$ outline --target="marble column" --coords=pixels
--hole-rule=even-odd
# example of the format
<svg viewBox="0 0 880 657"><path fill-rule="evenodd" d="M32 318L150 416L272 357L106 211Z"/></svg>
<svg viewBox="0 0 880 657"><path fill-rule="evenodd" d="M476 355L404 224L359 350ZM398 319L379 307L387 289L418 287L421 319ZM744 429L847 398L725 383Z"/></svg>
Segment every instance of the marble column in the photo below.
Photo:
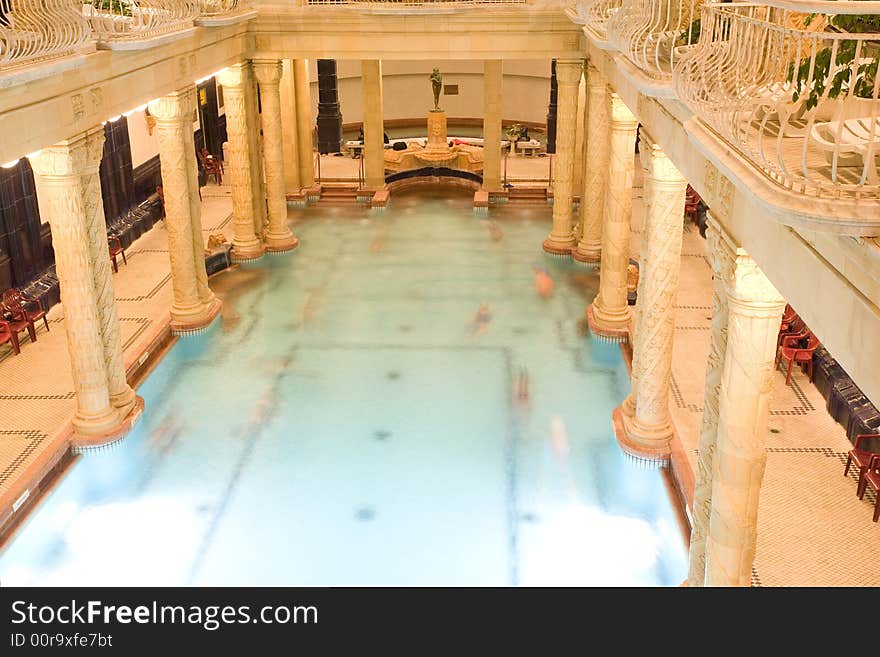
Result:
<svg viewBox="0 0 880 657"><path fill-rule="evenodd" d="M740 252L736 257L731 283L727 291L728 307L728 335L719 400L719 412L716 449L713 464L711 512L706 550L706 586L749 586L757 536L757 515L760 489L766 459L765 440L777 337L785 301L757 265L747 254Z"/></svg>
<svg viewBox="0 0 880 657"><path fill-rule="evenodd" d="M283 70L280 85L281 119L282 124L284 169L286 194L298 195L302 187L300 179L300 171L298 145L296 96L293 61L286 58L283 62Z"/></svg>
<svg viewBox="0 0 880 657"><path fill-rule="evenodd" d="M627 302L627 270L629 259L629 248L635 139L639 123L617 94L612 93L610 112L610 152L606 178L605 200L603 210L602 248L599 293L587 309L587 318L591 330L596 336L612 340L623 341L627 339L630 312Z"/></svg>
<svg viewBox="0 0 880 657"><path fill-rule="evenodd" d="M189 221L192 238L192 262L195 275L198 297L207 310L207 315L196 324L185 328L185 332L191 332L207 326L219 312L222 302L217 298L209 287L205 259L205 239L202 228L201 215L201 199L199 191L198 166L192 137L187 135L183 148L186 155L186 168L190 210ZM195 87L188 87L182 90L192 98L191 102L195 103Z"/></svg>
<svg viewBox="0 0 880 657"><path fill-rule="evenodd" d="M595 264L599 262L601 253L603 216L610 149L610 97L606 79L594 66L587 65L587 93L586 150L579 214L580 232L577 248L572 252L572 257L579 262Z"/></svg>
<svg viewBox="0 0 880 657"><path fill-rule="evenodd" d="M287 206L285 190L285 172L281 115L281 102L279 85L281 80L282 66L279 60L255 61L253 65L259 85L262 108L263 144L263 155L267 200L268 223L264 235L264 242L268 251L280 252L294 249L298 243L287 224Z"/></svg>
<svg viewBox="0 0 880 657"><path fill-rule="evenodd" d="M483 148L484 155L483 172L483 189L491 192L502 190L501 167L502 112L502 94L503 64L502 60L485 60L484 65L484 97Z"/></svg>
<svg viewBox="0 0 880 657"><path fill-rule="evenodd" d="M264 254L264 246L254 230L253 185L251 178L252 171L249 159L249 129L247 123L246 96L244 86L247 81L244 64L236 64L225 69L219 74L218 78L223 87L227 125L228 143L228 160L225 164L231 185L233 213L233 258L237 260L250 260L258 258Z"/></svg>
<svg viewBox="0 0 880 657"><path fill-rule="evenodd" d="M266 195L262 156L261 115L259 109L257 84L252 62L245 61L243 70L247 80L244 85L245 99L246 122L248 129L248 160L251 170L252 198L254 227L254 231L259 240L263 240L267 221Z"/></svg>
<svg viewBox="0 0 880 657"><path fill-rule="evenodd" d="M640 318L635 340L633 363L639 362L635 395L635 415L627 429L623 448L640 457L667 460L674 429L668 408L675 320L675 303L678 287L683 229L683 212L687 182L662 150L643 129L641 142L640 155L645 171L645 190L649 201L646 208L645 230L641 247L646 256L640 269L638 305Z"/></svg>
<svg viewBox="0 0 880 657"><path fill-rule="evenodd" d="M553 183L553 225L550 233L543 243L544 250L552 255L569 256L576 243L572 227L572 195L578 86L583 70L583 60L557 60L556 67L558 94L555 170L555 177Z"/></svg>
<svg viewBox="0 0 880 657"><path fill-rule="evenodd" d="M573 171L573 194L580 194L583 177L583 171L585 156L587 112L586 93L585 75L582 74L578 84L578 88L576 116L575 145ZM576 238L580 240L580 227L578 227Z"/></svg>
<svg viewBox="0 0 880 657"><path fill-rule="evenodd" d="M293 63L294 72L297 120L297 144L299 151L300 180L302 187L309 188L315 186L314 171L314 159L312 137L311 112L311 97L309 79L308 59L295 59Z"/></svg>
<svg viewBox="0 0 880 657"><path fill-rule="evenodd" d="M367 189L376 190L384 188L385 183L384 162L384 140L381 60L363 60L362 65L363 118L364 140L363 158L364 156L365 185Z"/></svg>
<svg viewBox="0 0 880 657"><path fill-rule="evenodd" d="M192 135L192 110L194 106L192 95L188 87L150 102L150 114L155 116L165 203L165 223L167 231L173 295L171 310L172 329L184 329L204 325L210 308L200 299L198 282L194 264L195 248L191 214L193 210L189 189L190 185L188 150L194 150Z"/></svg>
<svg viewBox="0 0 880 657"><path fill-rule="evenodd" d="M91 248L89 213L95 215L95 206L101 204L101 195L93 199L94 186L86 184L86 171L96 159L100 163L104 139L101 127L44 149L30 158L34 174L39 178L40 190L44 195L43 202L52 230L57 272L60 285L76 402L73 424L76 433L86 436L101 436L112 432L121 423L121 411L111 401L101 317L99 310Z"/></svg>
<svg viewBox="0 0 880 657"><path fill-rule="evenodd" d="M134 390L128 385L122 350L116 300L114 290L112 266L108 254L108 242L99 171L102 157L104 140L103 131L88 133L82 172L84 218L89 244L90 259L98 318L100 326L108 388L111 402L123 417L134 408L136 397Z"/></svg>
<svg viewBox="0 0 880 657"><path fill-rule="evenodd" d="M744 251L737 249L733 240L710 214L707 221L707 238L713 276L713 292L710 349L706 369L702 421L699 436L696 481L694 491L688 586L703 586L705 582L706 566L706 543L709 527L712 502L712 482L718 427L720 393L725 356L727 347L728 313L727 289L733 282L733 273L737 255L745 255Z"/></svg>

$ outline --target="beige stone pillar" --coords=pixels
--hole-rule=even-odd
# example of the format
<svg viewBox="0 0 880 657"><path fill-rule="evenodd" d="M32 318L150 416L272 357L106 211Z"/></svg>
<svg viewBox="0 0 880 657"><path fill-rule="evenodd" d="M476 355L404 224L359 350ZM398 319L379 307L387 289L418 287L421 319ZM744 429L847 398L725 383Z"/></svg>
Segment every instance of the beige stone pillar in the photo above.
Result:
<svg viewBox="0 0 880 657"><path fill-rule="evenodd" d="M576 243L572 227L572 196L578 85L583 71L583 60L569 60L559 59L556 64L556 73L558 86L557 129L555 164L555 176L553 184L553 225L550 233L543 243L544 251L556 255L569 256Z"/></svg>
<svg viewBox="0 0 880 657"><path fill-rule="evenodd" d="M578 245L571 255L575 260L585 263L599 263L601 252L603 216L610 147L610 98L606 79L594 66L587 65L587 96L586 149L579 215L579 221L581 228Z"/></svg>
<svg viewBox="0 0 880 657"><path fill-rule="evenodd" d="M199 191L198 168L192 137L188 136L184 146L186 157L187 186L189 191L190 219L190 226L193 247L192 258L198 297L207 309L207 316L197 324L186 328L187 332L194 331L210 323L219 311L222 302L217 298L209 287L205 259L205 238L202 230L201 215L201 200ZM182 90L192 98L191 102L195 103L195 86Z"/></svg>
<svg viewBox="0 0 880 657"><path fill-rule="evenodd" d="M253 186L251 178L252 169L249 160L249 130L247 124L246 96L244 86L247 81L244 64L237 64L224 69L219 75L219 81L223 85L228 137L228 161L224 165L228 173L231 186L233 211L233 258L237 260L250 260L263 256L264 248L254 229Z"/></svg>
<svg viewBox="0 0 880 657"><path fill-rule="evenodd" d="M283 62L283 69L280 87L281 117L282 129L285 188L287 194L298 195L301 189L299 156L298 147L296 95L293 61L286 58Z"/></svg>
<svg viewBox="0 0 880 657"><path fill-rule="evenodd" d="M364 139L364 148L363 152L365 175L365 188L374 190L383 189L385 184L384 160L382 85L381 60L363 60L362 66L363 119Z"/></svg>
<svg viewBox="0 0 880 657"><path fill-rule="evenodd" d="M245 61L243 69L247 78L247 82L244 86L246 103L245 107L247 114L248 140L248 159L251 169L252 198L254 226L254 232L259 239L263 241L267 220L267 212L265 184L262 155L261 117L257 97L257 82L254 74L252 61Z"/></svg>
<svg viewBox="0 0 880 657"><path fill-rule="evenodd" d="M483 190L498 191L502 190L501 169L502 111L502 96L503 64L502 60L485 60L484 65L484 97L483 152L484 156L483 171Z"/></svg>
<svg viewBox="0 0 880 657"><path fill-rule="evenodd" d="M749 586L756 545L758 501L765 463L765 438L777 337L785 301L752 259L742 252L737 255L731 284L728 290L728 336L719 401L719 413L716 450L713 464L712 503L706 551L706 586Z"/></svg>
<svg viewBox="0 0 880 657"><path fill-rule="evenodd" d="M287 205L285 191L285 172L281 115L281 102L279 85L281 81L282 65L279 60L254 61L254 69L259 85L262 110L263 142L263 158L266 188L268 221L264 236L264 240L267 250L277 252L293 250L298 243L287 224Z"/></svg>
<svg viewBox="0 0 880 657"><path fill-rule="evenodd" d="M573 194L580 194L582 185L584 161L585 157L587 108L586 97L586 87L584 71L579 79L577 97L575 143L573 171ZM576 238L580 237L580 227L578 227Z"/></svg>
<svg viewBox="0 0 880 657"><path fill-rule="evenodd" d="M668 459L673 428L668 408L675 320L674 306L677 293L680 268L686 181L662 150L643 130L640 154L645 172L645 190L649 200L641 249L647 254L640 269L638 305L640 317L634 348L633 363L639 362L635 415L627 431L624 448L635 455L647 458Z"/></svg>
<svg viewBox="0 0 880 657"><path fill-rule="evenodd" d="M630 318L630 312L627 302L627 269L629 258L629 241L632 201L632 191L635 139L638 123L636 119L617 94L612 93L610 113L611 123L610 154L606 177L607 182L603 212L602 252L599 293L587 310L587 318L592 332L597 336L613 340L626 340Z"/></svg>
<svg viewBox="0 0 880 657"><path fill-rule="evenodd" d="M88 238L97 312L102 340L110 401L124 417L133 409L136 399L135 391L128 385L121 346L120 331L111 264L108 254L108 239L99 172L103 151L104 136L103 129L96 129L88 134L82 173L82 184L85 227Z"/></svg>
<svg viewBox="0 0 880 657"><path fill-rule="evenodd" d="M194 239L191 214L193 210L190 193L189 162L187 152L194 149L192 134L192 122L193 96L188 87L150 102L150 112L156 119L165 206L165 215L172 280L173 297L171 309L172 329L185 329L203 324L210 310L199 296L198 282L194 262L196 249ZM227 120L229 120L229 101L227 100Z"/></svg>
<svg viewBox="0 0 880 657"><path fill-rule="evenodd" d="M315 183L314 174L314 158L312 138L311 113L311 100L309 78L308 60L304 59L293 60L296 99L297 145L299 150L300 182L303 188L313 187Z"/></svg>
<svg viewBox="0 0 880 657"><path fill-rule="evenodd" d="M98 305L87 216L96 214L95 203L100 204L102 198L88 198L84 173L91 163L100 159L103 145L103 130L99 128L46 148L29 159L38 178L52 230L57 272L60 282L65 324L76 400L76 410L73 422L76 433L88 436L105 435L120 424L121 414L111 401L105 356L105 348Z"/></svg>
<svg viewBox="0 0 880 657"><path fill-rule="evenodd" d="M702 419L698 447L697 468L693 507L692 528L690 542L689 586L704 586L706 570L706 543L709 527L712 502L712 478L717 439L719 411L719 400L725 356L727 347L728 314L727 288L732 285L734 268L737 255L745 255L744 251L737 249L733 240L710 214L708 220L707 235L713 278L713 293L710 347L706 370Z"/></svg>

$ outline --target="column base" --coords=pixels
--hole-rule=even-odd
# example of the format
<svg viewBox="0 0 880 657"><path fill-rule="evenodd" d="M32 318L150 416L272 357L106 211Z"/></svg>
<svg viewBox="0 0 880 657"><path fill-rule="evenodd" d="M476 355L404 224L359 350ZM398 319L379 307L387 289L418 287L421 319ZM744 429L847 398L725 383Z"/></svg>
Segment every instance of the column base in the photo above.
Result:
<svg viewBox="0 0 880 657"><path fill-rule="evenodd" d="M278 253L290 251L296 248L300 242L289 230L286 235L282 235L276 236L266 235L265 242L265 251L271 253Z"/></svg>
<svg viewBox="0 0 880 657"><path fill-rule="evenodd" d="M629 311L627 310L624 317L618 320L609 321L602 317L597 315L592 302L587 308L586 313L587 323L592 334L601 339L613 342L627 342L629 338Z"/></svg>
<svg viewBox="0 0 880 657"><path fill-rule="evenodd" d="M599 265L601 257L601 249L594 249L581 243L571 251L571 256L573 260L586 266L595 266Z"/></svg>
<svg viewBox="0 0 880 657"><path fill-rule="evenodd" d="M258 241L254 244L239 244L233 239L233 245L230 254L233 262L244 262L257 260L265 255L265 248L262 242Z"/></svg>
<svg viewBox="0 0 880 657"><path fill-rule="evenodd" d="M206 329L218 315L222 307L222 301L216 298L211 305L206 307L206 311L197 317L189 318L184 321L173 319L170 324L170 330L173 335L184 335L197 333Z"/></svg>
<svg viewBox="0 0 880 657"><path fill-rule="evenodd" d="M110 395L111 404L121 413L128 414L135 405L137 397L135 391L130 386L126 386L126 389L122 392L115 395Z"/></svg>
<svg viewBox="0 0 880 657"><path fill-rule="evenodd" d="M632 435L634 420L626 416L620 405L612 413L612 421L616 439L622 451L628 455L639 460L651 462L659 467L664 467L669 464L671 452L671 435L664 445L646 445L636 441Z"/></svg>
<svg viewBox="0 0 880 657"><path fill-rule="evenodd" d="M570 258L571 254L572 248L576 246L576 242L574 237L568 238L558 238L551 234L543 242L542 247L545 252L553 256L563 258Z"/></svg>
<svg viewBox="0 0 880 657"><path fill-rule="evenodd" d="M144 401L142 397L135 395L134 404L127 414L116 414L116 422L99 433L83 432L76 419L74 419L74 432L71 438L71 448L75 451L83 451L107 446L120 440L128 434L140 417L144 409Z"/></svg>

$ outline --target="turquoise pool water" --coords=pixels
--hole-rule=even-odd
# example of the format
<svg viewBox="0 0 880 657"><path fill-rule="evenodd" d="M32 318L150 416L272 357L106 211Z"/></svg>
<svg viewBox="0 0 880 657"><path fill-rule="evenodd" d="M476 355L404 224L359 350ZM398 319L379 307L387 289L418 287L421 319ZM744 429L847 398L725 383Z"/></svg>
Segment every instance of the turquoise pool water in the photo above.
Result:
<svg viewBox="0 0 880 657"><path fill-rule="evenodd" d="M550 226L547 208L492 211L504 238L492 241L486 223L472 214L469 197L397 196L388 212L372 215L358 207L316 208L295 213L301 247L290 255L274 256L215 277L212 284L226 300L222 319L205 334L181 339L139 388L147 409L135 431L116 447L82 455L0 555L0 583L15 585L678 585L686 576L686 551L660 472L640 467L622 457L613 436L609 414L628 392L628 378L618 347L585 336L581 317L597 283L595 275L544 258L540 245ZM555 294L546 300L535 293L531 264L545 265L555 281ZM474 322L480 303L488 304L489 319Z"/></svg>

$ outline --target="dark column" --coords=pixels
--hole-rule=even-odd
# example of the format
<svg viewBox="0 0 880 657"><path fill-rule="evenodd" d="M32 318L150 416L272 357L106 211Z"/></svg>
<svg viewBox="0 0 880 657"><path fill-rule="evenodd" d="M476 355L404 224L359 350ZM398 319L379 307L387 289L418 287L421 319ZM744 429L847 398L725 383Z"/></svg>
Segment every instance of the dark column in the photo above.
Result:
<svg viewBox="0 0 880 657"><path fill-rule="evenodd" d="M547 132L547 142L546 153L555 153L556 131L557 107L557 98L558 90L556 74L556 61L554 58L551 62L550 98L546 120Z"/></svg>
<svg viewBox="0 0 880 657"><path fill-rule="evenodd" d="M342 116L339 108L336 66L336 61L331 59L317 59L319 100L317 120L318 140L318 151L322 154L340 152L342 144Z"/></svg>

